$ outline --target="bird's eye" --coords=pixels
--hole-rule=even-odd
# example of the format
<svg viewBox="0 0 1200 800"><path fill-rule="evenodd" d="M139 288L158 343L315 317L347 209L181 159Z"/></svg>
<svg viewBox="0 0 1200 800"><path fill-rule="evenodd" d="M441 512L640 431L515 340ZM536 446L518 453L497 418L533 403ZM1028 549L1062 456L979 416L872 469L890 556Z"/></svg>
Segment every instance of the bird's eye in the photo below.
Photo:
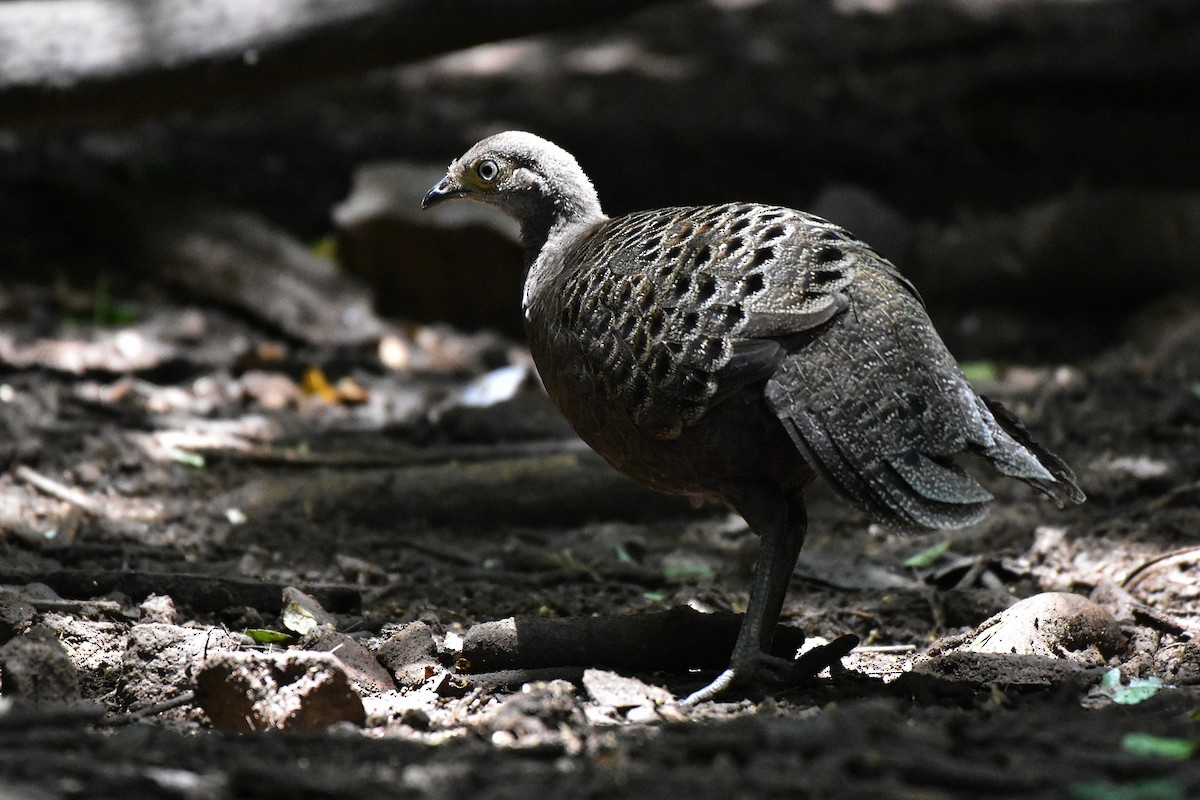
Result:
<svg viewBox="0 0 1200 800"><path fill-rule="evenodd" d="M480 179L485 182L489 183L495 180L499 172L499 168L496 162L490 159L486 159L479 162L476 166L476 172Z"/></svg>

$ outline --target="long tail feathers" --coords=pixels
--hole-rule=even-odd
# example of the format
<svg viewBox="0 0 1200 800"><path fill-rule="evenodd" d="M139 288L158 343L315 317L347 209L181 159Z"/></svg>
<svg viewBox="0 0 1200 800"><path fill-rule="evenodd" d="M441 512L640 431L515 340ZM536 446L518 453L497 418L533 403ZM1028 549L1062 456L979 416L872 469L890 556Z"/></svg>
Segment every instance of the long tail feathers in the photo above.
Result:
<svg viewBox="0 0 1200 800"><path fill-rule="evenodd" d="M1069 503L1078 504L1084 502L1086 496L1079 486L1073 472L1064 461L1035 441L1015 415L997 401L981 396L983 402L1002 430L1028 453L1012 452L1011 446L1006 448L1003 441L998 441L996 447L985 453L999 471L1022 480L1046 494L1062 507ZM1032 454L1043 470L1029 469L1027 454Z"/></svg>

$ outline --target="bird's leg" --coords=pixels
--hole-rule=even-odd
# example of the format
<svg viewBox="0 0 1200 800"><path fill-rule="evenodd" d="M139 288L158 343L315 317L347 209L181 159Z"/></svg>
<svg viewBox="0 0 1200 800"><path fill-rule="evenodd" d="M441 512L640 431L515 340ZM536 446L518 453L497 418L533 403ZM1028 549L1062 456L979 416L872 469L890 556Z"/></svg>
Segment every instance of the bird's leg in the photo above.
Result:
<svg viewBox="0 0 1200 800"><path fill-rule="evenodd" d="M730 498L733 506L760 537L760 553L747 607L731 658L730 666L708 685L682 700L683 705L691 705L714 697L732 686L755 682L767 674L785 672L791 663L770 657L769 651L784 599L806 532L807 518L805 505L798 495L787 501L775 490L746 493Z"/></svg>

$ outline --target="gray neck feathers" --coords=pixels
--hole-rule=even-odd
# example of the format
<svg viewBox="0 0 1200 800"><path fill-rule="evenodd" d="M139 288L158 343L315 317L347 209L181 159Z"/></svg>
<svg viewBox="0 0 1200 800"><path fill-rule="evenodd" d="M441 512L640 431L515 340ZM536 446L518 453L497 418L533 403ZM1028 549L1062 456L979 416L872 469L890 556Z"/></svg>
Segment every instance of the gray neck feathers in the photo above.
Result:
<svg viewBox="0 0 1200 800"><path fill-rule="evenodd" d="M541 173L546 177L535 176L535 185L524 196L515 215L520 221L526 271L523 305L527 315L535 298L568 266L565 261L566 251L581 233L608 218L603 214L594 187L572 159L573 171Z"/></svg>
<svg viewBox="0 0 1200 800"><path fill-rule="evenodd" d="M569 232L602 221L605 217L593 186L576 164L570 164L574 169L547 170L543 177L537 176L531 189L519 202L516 215L520 222L522 243L524 247L526 267L530 267L547 244L562 245L561 238Z"/></svg>

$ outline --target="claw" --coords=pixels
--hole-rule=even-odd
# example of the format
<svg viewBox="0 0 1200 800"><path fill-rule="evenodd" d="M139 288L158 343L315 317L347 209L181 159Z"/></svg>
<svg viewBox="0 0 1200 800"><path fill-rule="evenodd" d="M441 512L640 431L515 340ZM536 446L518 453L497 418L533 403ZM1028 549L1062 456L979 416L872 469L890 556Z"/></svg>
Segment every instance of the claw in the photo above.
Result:
<svg viewBox="0 0 1200 800"><path fill-rule="evenodd" d="M701 702L713 699L730 689L739 686L756 685L778 690L793 688L806 682L826 668L834 666L859 643L859 637L852 635L844 635L827 644L812 648L793 661L756 652L740 663L732 665L706 686L691 694L678 703L682 706L694 706Z"/></svg>
<svg viewBox="0 0 1200 800"><path fill-rule="evenodd" d="M725 691L739 681L740 673L732 667L722 672L709 684L679 701L679 706L694 706L701 702L713 699Z"/></svg>

